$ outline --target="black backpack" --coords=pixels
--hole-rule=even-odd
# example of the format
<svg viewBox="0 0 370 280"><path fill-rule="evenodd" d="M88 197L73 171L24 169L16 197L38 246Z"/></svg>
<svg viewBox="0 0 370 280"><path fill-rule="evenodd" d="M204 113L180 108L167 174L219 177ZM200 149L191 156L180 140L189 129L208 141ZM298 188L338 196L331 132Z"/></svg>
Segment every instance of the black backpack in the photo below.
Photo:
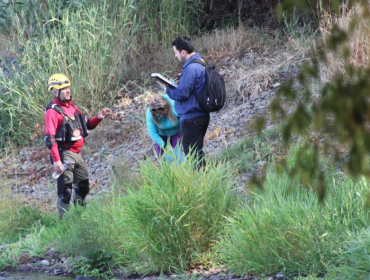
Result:
<svg viewBox="0 0 370 280"><path fill-rule="evenodd" d="M199 63L205 67L206 75L206 82L203 91L198 94L194 94L201 108L207 112L215 112L220 110L224 105L226 97L226 92L225 83L223 77L214 69L215 67L207 64L202 60L197 59L193 59L189 64L194 63Z"/></svg>

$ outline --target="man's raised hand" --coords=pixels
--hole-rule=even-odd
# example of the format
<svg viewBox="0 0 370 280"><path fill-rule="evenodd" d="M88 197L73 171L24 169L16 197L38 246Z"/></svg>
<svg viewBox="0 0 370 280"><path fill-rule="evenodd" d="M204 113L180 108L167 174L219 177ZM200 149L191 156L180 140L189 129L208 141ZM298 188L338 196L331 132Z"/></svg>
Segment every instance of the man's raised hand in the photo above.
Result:
<svg viewBox="0 0 370 280"><path fill-rule="evenodd" d="M112 113L111 109L107 108L102 109L101 111L99 111L98 115L98 119L101 119L99 120L103 119L108 115Z"/></svg>

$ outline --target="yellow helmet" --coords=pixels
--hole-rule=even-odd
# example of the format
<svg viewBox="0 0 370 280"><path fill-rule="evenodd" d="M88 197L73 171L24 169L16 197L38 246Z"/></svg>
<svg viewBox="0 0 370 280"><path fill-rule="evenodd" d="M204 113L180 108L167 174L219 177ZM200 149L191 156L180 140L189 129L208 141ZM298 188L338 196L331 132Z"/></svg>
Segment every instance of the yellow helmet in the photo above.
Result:
<svg viewBox="0 0 370 280"><path fill-rule="evenodd" d="M64 75L62 74L55 74L51 76L48 81L48 90L49 90L53 89L51 88L62 89L66 87L71 86L70 80Z"/></svg>

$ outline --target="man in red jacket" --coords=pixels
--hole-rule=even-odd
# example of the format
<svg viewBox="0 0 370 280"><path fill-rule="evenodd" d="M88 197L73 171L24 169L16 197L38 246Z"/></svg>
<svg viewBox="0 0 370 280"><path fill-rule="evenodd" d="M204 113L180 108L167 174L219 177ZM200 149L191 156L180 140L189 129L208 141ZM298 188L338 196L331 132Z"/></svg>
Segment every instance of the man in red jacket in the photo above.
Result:
<svg viewBox="0 0 370 280"><path fill-rule="evenodd" d="M111 111L109 108L104 108L94 117L89 119L86 115L82 114L81 112L73 102L70 88L71 84L68 78L62 74L54 74L49 78L48 85L48 90L52 92L54 96L54 100L47 106L45 116L45 144L50 151L55 173L62 174L57 180L58 197L57 206L59 217L62 218L66 210L68 210L72 194L72 183L73 185L73 204L85 205L85 198L89 191L89 187L88 170L80 152L84 144L84 139L88 134L88 130L96 127ZM62 163L67 163L65 171Z"/></svg>

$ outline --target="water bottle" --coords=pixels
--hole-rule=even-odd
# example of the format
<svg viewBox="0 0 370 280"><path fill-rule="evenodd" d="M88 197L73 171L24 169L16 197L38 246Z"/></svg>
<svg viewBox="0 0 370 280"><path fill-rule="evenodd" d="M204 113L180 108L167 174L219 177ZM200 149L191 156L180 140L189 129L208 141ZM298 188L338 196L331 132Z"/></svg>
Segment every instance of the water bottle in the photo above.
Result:
<svg viewBox="0 0 370 280"><path fill-rule="evenodd" d="M53 172L52 176L54 179L58 179L59 178L62 173L63 175L63 173L66 169L69 164L70 163L67 162L63 163L63 165L62 172L60 173Z"/></svg>

